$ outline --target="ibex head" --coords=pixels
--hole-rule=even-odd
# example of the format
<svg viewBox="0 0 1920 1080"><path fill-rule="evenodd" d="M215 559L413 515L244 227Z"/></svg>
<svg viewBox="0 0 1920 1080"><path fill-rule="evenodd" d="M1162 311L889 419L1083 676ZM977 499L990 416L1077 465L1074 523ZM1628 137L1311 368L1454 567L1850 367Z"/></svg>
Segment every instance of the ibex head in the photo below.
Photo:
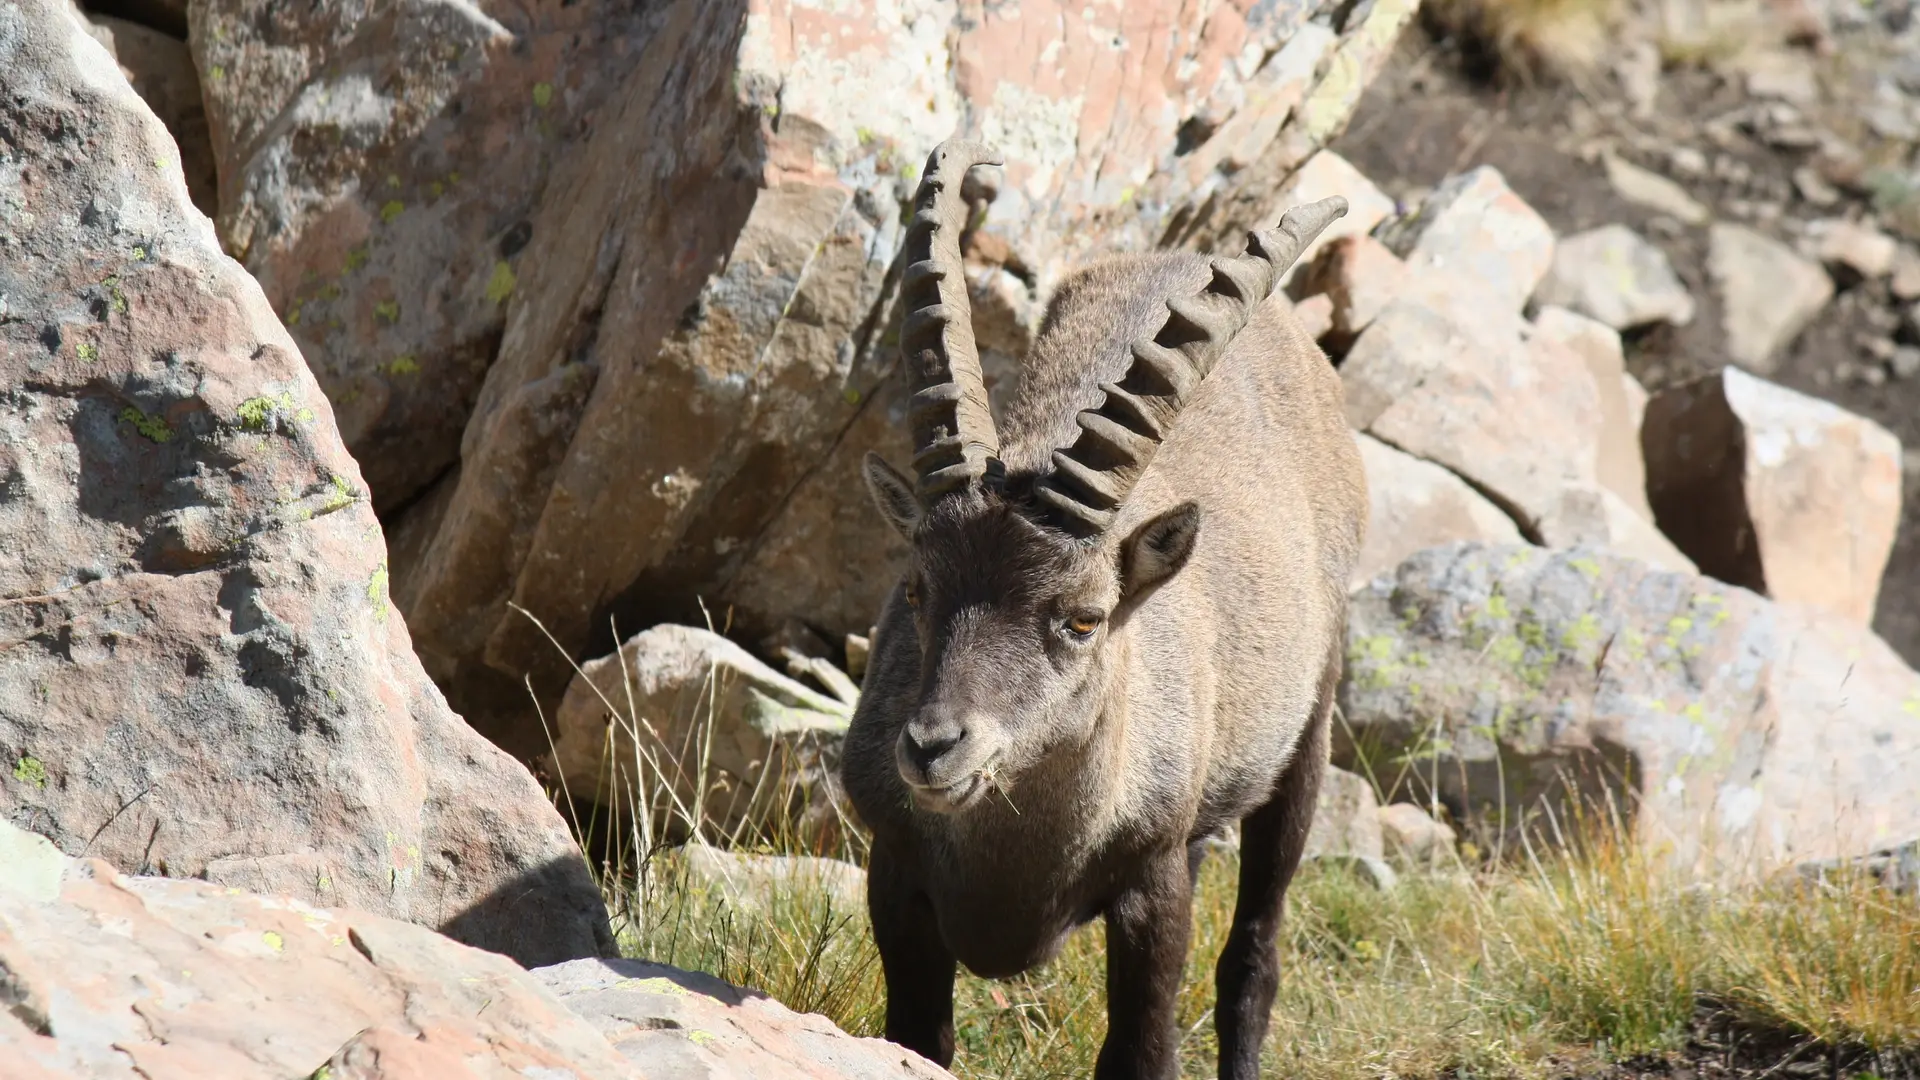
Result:
<svg viewBox="0 0 1920 1080"><path fill-rule="evenodd" d="M1104 402L1078 415L1079 434L1071 446L1052 452L1051 469L1038 475L1010 475L1003 465L972 329L959 245L968 210L960 188L969 168L999 163L991 149L957 139L938 146L928 159L905 244L903 366L909 383L914 482L869 453L864 474L879 510L913 547L903 591L920 638L918 712L903 726L895 760L923 809L950 813L975 804L994 782L1006 786L1060 747L1085 744L1099 719L1112 672L1127 661L1114 636L1144 599L1179 572L1195 548L1203 521L1200 506L1184 502L1117 536L1109 529L1183 406L1302 250L1347 206L1332 198L1288 212L1275 230L1251 234L1246 255L1211 260L1213 278L1198 295L1167 298L1167 316L1157 333L1131 344L1132 363L1118 382L1103 384Z"/></svg>

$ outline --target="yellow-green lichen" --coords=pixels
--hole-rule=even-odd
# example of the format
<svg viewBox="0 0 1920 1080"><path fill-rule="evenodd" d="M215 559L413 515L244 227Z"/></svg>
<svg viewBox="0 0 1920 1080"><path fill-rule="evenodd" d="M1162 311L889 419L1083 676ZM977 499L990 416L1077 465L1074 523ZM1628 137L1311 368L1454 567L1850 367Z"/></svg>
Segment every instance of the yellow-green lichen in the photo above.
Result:
<svg viewBox="0 0 1920 1080"><path fill-rule="evenodd" d="M277 426L280 419L285 416L301 422L310 422L315 418L311 409L297 406L290 392L283 391L276 397L259 396L243 401L237 410L239 425L245 431L256 433L265 433Z"/></svg>
<svg viewBox="0 0 1920 1080"><path fill-rule="evenodd" d="M398 301L390 300L380 302L375 305L374 312L376 317L390 324L397 322L400 312Z"/></svg>
<svg viewBox="0 0 1920 1080"><path fill-rule="evenodd" d="M363 244L349 250L346 257L345 268L346 272L352 272L358 270L367 263L370 257L369 245Z"/></svg>
<svg viewBox="0 0 1920 1080"><path fill-rule="evenodd" d="M97 347L90 343L83 342L76 345L76 355L79 360L90 362L96 360L99 355Z"/></svg>
<svg viewBox="0 0 1920 1080"><path fill-rule="evenodd" d="M135 245L132 249L131 254L133 259L137 261L145 261L148 257L148 251L146 247L142 245Z"/></svg>
<svg viewBox="0 0 1920 1080"><path fill-rule="evenodd" d="M269 930L263 932L261 936L263 942L268 948L277 953L284 952L284 937L276 931Z"/></svg>
<svg viewBox="0 0 1920 1080"><path fill-rule="evenodd" d="M650 978L625 978L614 984L610 989L632 991L670 996L689 996L689 991L666 977L652 977Z"/></svg>
<svg viewBox="0 0 1920 1080"><path fill-rule="evenodd" d="M1597 640L1601 634L1597 618L1591 612L1583 614L1563 631L1561 639L1562 646L1570 650L1576 651Z"/></svg>
<svg viewBox="0 0 1920 1080"><path fill-rule="evenodd" d="M149 416L136 407L128 406L121 413L119 418L123 421L131 424L139 434L159 445L171 441L174 431L160 416Z"/></svg>
<svg viewBox="0 0 1920 1080"><path fill-rule="evenodd" d="M358 496L344 477L335 474L331 479L332 490L322 508L322 512L331 512L342 508L354 502Z"/></svg>
<svg viewBox="0 0 1920 1080"><path fill-rule="evenodd" d="M385 178L387 187L391 189L399 189L401 182L397 174L390 174Z"/></svg>
<svg viewBox="0 0 1920 1080"><path fill-rule="evenodd" d="M545 109L550 105L553 95L553 87L548 82L536 83L532 89L532 99L536 108Z"/></svg>
<svg viewBox="0 0 1920 1080"><path fill-rule="evenodd" d="M31 756L22 756L15 765L13 775L16 781L38 788L45 788L48 781L48 774L42 762Z"/></svg>
<svg viewBox="0 0 1920 1080"><path fill-rule="evenodd" d="M215 82L221 82L226 78L227 72L223 65L211 65L208 73L211 80Z"/></svg>
<svg viewBox="0 0 1920 1080"><path fill-rule="evenodd" d="M369 580L366 591L368 602L373 606L376 621L384 621L388 613L388 603L387 594L389 579L388 564L383 560L374 571Z"/></svg>
<svg viewBox="0 0 1920 1080"><path fill-rule="evenodd" d="M379 214L382 223L390 223L406 210L404 204L398 200L390 200L381 207Z"/></svg>
<svg viewBox="0 0 1920 1080"><path fill-rule="evenodd" d="M486 286L485 295L488 301L497 304L502 303L510 297L516 286L517 280L511 267L507 261L496 261Z"/></svg>
<svg viewBox="0 0 1920 1080"><path fill-rule="evenodd" d="M410 354L403 354L394 358L386 367L387 373L392 376L400 376L417 374L421 369L415 357Z"/></svg>

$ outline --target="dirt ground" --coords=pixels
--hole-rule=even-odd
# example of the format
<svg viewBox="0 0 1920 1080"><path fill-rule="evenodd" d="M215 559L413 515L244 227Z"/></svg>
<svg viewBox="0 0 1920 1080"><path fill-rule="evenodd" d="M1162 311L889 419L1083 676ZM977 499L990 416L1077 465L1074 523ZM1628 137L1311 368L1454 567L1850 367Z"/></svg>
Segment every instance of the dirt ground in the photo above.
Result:
<svg viewBox="0 0 1920 1080"><path fill-rule="evenodd" d="M1402 40L1399 56L1369 91L1336 149L1393 196L1403 198L1465 168L1489 163L1563 235L1615 222L1628 225L1663 248L1699 306L1696 317L1685 328L1662 327L1627 341L1628 367L1651 391L1727 364L1719 304L1706 273L1707 230L1668 220L1615 194L1598 159L1602 146L1645 168L1671 176L1674 156L1694 149L1716 167L1685 180L1688 191L1724 219L1747 223L1756 202L1797 219L1843 215L1847 205L1817 208L1797 204L1791 174L1808 160L1808 151L1776 150L1757 140L1748 145L1715 144L1700 129L1710 120L1750 105L1740 81L1703 70L1668 71L1661 80L1656 116L1632 119L1614 80L1604 72L1580 82L1499 86L1469 73L1475 64L1453 43L1413 27ZM1920 446L1920 378L1863 380L1862 336L1892 337L1900 320L1885 279L1844 287L1811 326L1787 349L1769 378L1872 418L1894 432L1908 448ZM1908 473L1901 528L1881 590L1874 628L1910 662L1920 664L1920 489Z"/></svg>

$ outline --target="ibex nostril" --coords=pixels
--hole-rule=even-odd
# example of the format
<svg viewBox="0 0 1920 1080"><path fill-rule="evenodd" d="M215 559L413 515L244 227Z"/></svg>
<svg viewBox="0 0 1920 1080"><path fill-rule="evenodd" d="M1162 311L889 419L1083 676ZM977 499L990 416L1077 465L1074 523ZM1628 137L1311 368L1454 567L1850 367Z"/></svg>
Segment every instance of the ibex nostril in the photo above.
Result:
<svg viewBox="0 0 1920 1080"><path fill-rule="evenodd" d="M902 732L902 745L905 756L912 765L924 775L929 774L937 762L965 740L967 733L965 729L947 728L938 731L917 733L910 727Z"/></svg>

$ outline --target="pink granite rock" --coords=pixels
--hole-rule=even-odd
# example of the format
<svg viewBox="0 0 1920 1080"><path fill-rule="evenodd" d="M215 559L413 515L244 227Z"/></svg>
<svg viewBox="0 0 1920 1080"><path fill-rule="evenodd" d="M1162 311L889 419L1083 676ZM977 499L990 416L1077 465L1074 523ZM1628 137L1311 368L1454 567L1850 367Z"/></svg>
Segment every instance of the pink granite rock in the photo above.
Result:
<svg viewBox="0 0 1920 1080"><path fill-rule="evenodd" d="M0 6L0 122L11 135L0 169L0 407L0 692L0 817L124 870L190 877L404 918L531 963L591 955L611 945L603 904L563 822L527 771L461 723L415 660L405 624L389 603L386 548L359 470L341 442L329 404L255 283L218 249L210 222L192 207L168 133L60 0Z"/></svg>

